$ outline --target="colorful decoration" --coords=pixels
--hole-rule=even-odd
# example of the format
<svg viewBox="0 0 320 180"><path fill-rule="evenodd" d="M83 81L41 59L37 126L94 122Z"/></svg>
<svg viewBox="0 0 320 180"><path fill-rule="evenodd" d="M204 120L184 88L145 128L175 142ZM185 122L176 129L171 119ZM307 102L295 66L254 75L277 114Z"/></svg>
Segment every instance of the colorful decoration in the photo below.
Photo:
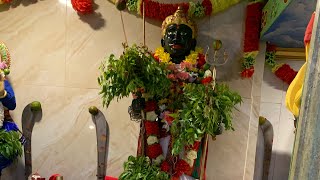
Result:
<svg viewBox="0 0 320 180"><path fill-rule="evenodd" d="M135 97L147 97L144 109L145 115L145 119L142 121L145 132L145 142L140 142L139 149L143 143L146 151L145 155L149 158L153 165L158 166L165 171L173 172L174 177L182 174L191 175L196 161L205 162L200 160L197 153L200 147L200 143L206 134L213 135L217 134L218 124L224 123L226 129L232 129L231 116L231 111L233 106L241 101L241 97L236 93L231 92L226 85L219 84L215 84L214 74L205 63L205 59L201 49L197 48L188 55L185 60L178 64L173 64L165 51L161 48L157 48L156 53L153 54L154 59L143 60L144 54L148 52L140 51L135 47L131 47L126 49L120 60L113 59L114 55L108 60L109 66L104 66L102 75L99 79L99 83L105 87L105 90L119 85L113 84L106 85L111 82L107 78L117 79L123 77L120 72L131 71L127 74L123 74L126 78L127 82L121 82L121 86L129 87L134 83L130 82L135 73L140 73L139 78L143 78L141 72L148 73L143 75L151 80L147 82L151 85L136 87L131 91L136 94ZM152 95L148 94L154 87L166 89L166 85L158 80L163 73L167 74L164 78L170 80L169 89ZM169 138L170 140L167 158L163 156L162 148L160 145L160 138ZM103 103L108 105L115 95L107 95L110 91L101 91L105 100ZM141 64L139 57L145 62L153 61L159 63L157 68L153 62L151 66ZM128 60L134 60L135 66L131 63L126 64L124 58L128 58ZM158 68L166 68L157 73L152 73L151 69L156 69L161 70ZM176 167L169 166L175 158L177 162ZM184 103L186 107L182 110L177 111L182 104L180 103ZM120 93L129 88L120 88L124 90L118 90L113 92ZM177 155L184 151L184 155L179 159ZM181 119L189 119L196 118L192 121L181 121ZM219 117L226 117L222 123ZM141 85L141 80L133 80L140 83ZM159 81L159 83L155 83L152 81ZM136 52L138 57L134 57ZM170 93L164 95L166 91ZM210 102L215 102L215 104L210 104ZM160 122L164 126L159 126ZM120 176L125 176L126 172ZM202 108L193 108L198 106ZM204 125L208 123L212 125ZM186 127L183 129L178 127ZM128 83L128 86L123 83Z"/></svg>
<svg viewBox="0 0 320 180"><path fill-rule="evenodd" d="M24 137L18 137L21 135L17 125L13 121L10 115L9 110L15 110L16 104L14 92L10 84L6 79L5 76L10 73L9 69L11 60L10 59L10 55L8 49L4 43L0 43L0 56L1 60L0 65L0 140L1 138L0 145L0 177L1 175L1 171L8 166L18 157L22 155L22 145L25 141Z"/></svg>
<svg viewBox="0 0 320 180"><path fill-rule="evenodd" d="M206 59L202 49L196 47L196 27L194 22L188 18L183 7L179 6L173 15L168 16L162 25L162 47L157 48L153 54L144 47L139 47L135 45L131 47L126 47L119 59L112 55L104 62L101 68L102 71L98 81L102 89L103 104L108 106L114 98L121 98L133 93L135 98L129 109L131 119L141 122L141 126L138 145L138 158L130 157L124 166L125 170L118 179L141 179L179 179L183 175L199 179L205 179L205 165L207 154L208 136L219 135L222 127L227 130L232 130L232 111L235 105L241 102L241 96L231 91L227 85L216 83L215 78L215 69ZM170 35L176 33L181 34L181 41L177 41ZM216 48L221 47L222 42L216 42ZM165 175L161 177L148 176L152 174ZM140 167L140 162L144 162L144 166ZM142 116L136 116L138 112ZM224 58L228 55L224 53Z"/></svg>
<svg viewBox="0 0 320 180"><path fill-rule="evenodd" d="M300 111L302 93L304 82L308 61L309 51L310 47L310 43L312 32L315 16L315 12L314 12L311 17L308 24L307 28L305 32L304 41L305 45L306 57L306 61L300 69L298 73L288 88L286 96L286 106L290 112L292 112L295 117L298 118Z"/></svg>
<svg viewBox="0 0 320 180"><path fill-rule="evenodd" d="M89 14L93 12L93 0L71 0L71 3L74 10L81 14Z"/></svg>
<svg viewBox="0 0 320 180"><path fill-rule="evenodd" d="M276 47L269 44L267 44L266 59L266 64L271 68L273 73L280 79L288 84L290 84L293 80L297 74L297 71L296 71L289 66L291 65L280 63L276 63L275 60Z"/></svg>
<svg viewBox="0 0 320 180"><path fill-rule="evenodd" d="M180 3L174 3L176 4L168 3L160 3L159 1L149 0L127 0L127 9L131 12L141 15L143 14L143 7L142 2L146 3L145 4L145 16L149 18L157 20L162 21L168 16L174 13L179 6L183 6L187 11L189 16L196 18L201 18L212 15L225 10L230 7L242 1L243 0L227 0L229 1L221 0L203 0L198 2ZM108 0L114 3L118 0Z"/></svg>
<svg viewBox="0 0 320 180"><path fill-rule="evenodd" d="M254 66L256 57L258 53L259 48L260 32L260 27L262 14L263 2L259 1L254 1L256 2L251 2L247 5L246 18L245 25L244 46L244 55L242 61L242 68L241 77L246 78L251 78L254 73Z"/></svg>

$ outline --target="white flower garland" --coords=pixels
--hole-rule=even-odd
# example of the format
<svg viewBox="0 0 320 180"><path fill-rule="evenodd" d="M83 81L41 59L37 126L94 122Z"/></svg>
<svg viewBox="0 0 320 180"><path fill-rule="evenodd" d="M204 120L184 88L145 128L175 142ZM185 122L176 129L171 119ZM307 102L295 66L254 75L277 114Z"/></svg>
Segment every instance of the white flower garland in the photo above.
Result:
<svg viewBox="0 0 320 180"><path fill-rule="evenodd" d="M0 101L0 128L2 128L4 120L4 107L2 103Z"/></svg>

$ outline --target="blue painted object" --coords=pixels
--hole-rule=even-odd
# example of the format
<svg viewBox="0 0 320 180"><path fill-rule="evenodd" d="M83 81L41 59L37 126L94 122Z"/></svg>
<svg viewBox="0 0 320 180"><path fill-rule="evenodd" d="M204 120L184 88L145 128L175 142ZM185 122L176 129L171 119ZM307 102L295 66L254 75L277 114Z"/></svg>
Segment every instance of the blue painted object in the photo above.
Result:
<svg viewBox="0 0 320 180"><path fill-rule="evenodd" d="M304 33L309 21L312 14L315 10L317 0L295 0L287 1L287 6L281 5L282 1L276 0L269 0L265 7L263 11L264 15L262 23L263 28L261 32L261 40L270 42L270 43L283 48L304 48ZM266 26L263 25L266 23Z"/></svg>

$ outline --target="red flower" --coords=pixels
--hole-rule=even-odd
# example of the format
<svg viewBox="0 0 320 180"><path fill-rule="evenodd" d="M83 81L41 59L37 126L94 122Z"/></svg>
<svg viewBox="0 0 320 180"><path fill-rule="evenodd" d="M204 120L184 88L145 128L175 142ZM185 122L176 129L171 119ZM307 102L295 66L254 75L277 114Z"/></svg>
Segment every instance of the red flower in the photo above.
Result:
<svg viewBox="0 0 320 180"><path fill-rule="evenodd" d="M184 174L189 174L191 170L191 167L190 166L185 160L179 159L176 164L175 171L175 176L178 177L179 177Z"/></svg>
<svg viewBox="0 0 320 180"><path fill-rule="evenodd" d="M170 74L166 77L171 80L176 80L176 78L174 74Z"/></svg>
<svg viewBox="0 0 320 180"><path fill-rule="evenodd" d="M212 4L210 0L203 0L202 3L202 5L205 9L205 15L208 15L206 16L211 15L212 11L213 7L212 9Z"/></svg>
<svg viewBox="0 0 320 180"><path fill-rule="evenodd" d="M170 15L174 14L177 9L179 5L183 6L187 13L189 6L189 4L187 3L173 4L163 4L155 1L149 0L144 0L145 6L145 16L151 18L163 21L164 19ZM141 3L141 7L140 8L141 12L139 13L143 14L143 3Z"/></svg>
<svg viewBox="0 0 320 180"><path fill-rule="evenodd" d="M259 48L260 31L261 25L261 21L263 4L260 2L256 2L258 3L254 3L250 4L247 6L245 28L244 47L244 52L248 52L257 51Z"/></svg>
<svg viewBox="0 0 320 180"><path fill-rule="evenodd" d="M285 64L281 66L275 73L276 76L288 84L290 84L293 80L295 77L297 73L297 72L291 68L288 64Z"/></svg>
<svg viewBox="0 0 320 180"><path fill-rule="evenodd" d="M254 73L254 67L249 68L251 69L244 69L241 73L241 77L244 78L251 78Z"/></svg>
<svg viewBox="0 0 320 180"><path fill-rule="evenodd" d="M205 55L201 54L199 54L199 57L197 65L198 68L202 68L202 66L206 63L205 59Z"/></svg>
<svg viewBox="0 0 320 180"><path fill-rule="evenodd" d="M169 172L170 168L170 164L166 161L163 161L161 165L161 171L168 172Z"/></svg>
<svg viewBox="0 0 320 180"><path fill-rule="evenodd" d="M145 111L148 112L155 111L157 108L157 102L155 101L147 101L145 105Z"/></svg>
<svg viewBox="0 0 320 180"><path fill-rule="evenodd" d="M158 144L155 144L147 146L147 156L152 159L156 159L158 156L162 154L162 149L160 145L161 144L156 143Z"/></svg>
<svg viewBox="0 0 320 180"><path fill-rule="evenodd" d="M164 118L168 123L170 126L174 120L174 118L170 116L170 111L169 113L168 111L164 113Z"/></svg>
<svg viewBox="0 0 320 180"><path fill-rule="evenodd" d="M201 83L205 85L210 83L213 79L212 77L207 77L203 79L202 78Z"/></svg>
<svg viewBox="0 0 320 180"><path fill-rule="evenodd" d="M158 122L150 121L144 121L144 123L147 137L148 136L152 135L159 136L160 134L160 129L158 125Z"/></svg>
<svg viewBox="0 0 320 180"><path fill-rule="evenodd" d="M158 62L160 62L160 61L159 57L154 54L156 53L153 53L153 55L154 59Z"/></svg>
<svg viewBox="0 0 320 180"><path fill-rule="evenodd" d="M176 76L178 79L185 80L189 79L190 76L189 73L185 72L180 72L176 74Z"/></svg>
<svg viewBox="0 0 320 180"><path fill-rule="evenodd" d="M3 0L4 3L8 3L12 2L12 0Z"/></svg>
<svg viewBox="0 0 320 180"><path fill-rule="evenodd" d="M271 52L276 51L276 48L278 48L274 45L268 43L267 46L266 52L267 50L267 52Z"/></svg>
<svg viewBox="0 0 320 180"><path fill-rule="evenodd" d="M71 3L74 9L75 10L81 14L88 14L93 12L93 7L92 9L93 1L91 0L71 0Z"/></svg>

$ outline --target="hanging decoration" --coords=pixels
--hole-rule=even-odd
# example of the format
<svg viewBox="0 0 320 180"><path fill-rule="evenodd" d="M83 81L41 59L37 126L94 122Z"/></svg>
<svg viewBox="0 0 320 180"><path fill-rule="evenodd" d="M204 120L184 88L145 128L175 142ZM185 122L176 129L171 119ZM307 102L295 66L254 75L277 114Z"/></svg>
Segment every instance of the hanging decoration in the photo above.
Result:
<svg viewBox="0 0 320 180"><path fill-rule="evenodd" d="M296 71L290 67L290 65L282 63L277 63L275 60L276 48L277 47L269 44L267 44L266 58L266 64L271 68L273 73L279 78L286 83L289 84L291 83L297 74L297 71Z"/></svg>
<svg viewBox="0 0 320 180"><path fill-rule="evenodd" d="M251 78L254 73L254 66L256 57L258 53L259 47L260 34L261 24L262 10L263 6L263 2L259 1L254 1L256 2L252 2L247 5L246 16L245 26L244 45L244 53L241 64L242 68L241 77L244 78Z"/></svg>
<svg viewBox="0 0 320 180"><path fill-rule="evenodd" d="M179 3L161 3L157 1L151 0L126 0L126 7L129 12L135 13L142 16L143 14L143 1L145 5L145 17L157 20L162 21L168 16L174 13L179 6L183 6L187 11L189 16L195 18L201 18L215 14L224 10L244 0L205 0L197 2ZM117 9L124 10L123 5L123 0L108 0L116 5Z"/></svg>
<svg viewBox="0 0 320 180"><path fill-rule="evenodd" d="M74 10L81 14L91 14L93 11L93 0L71 0L71 3Z"/></svg>

